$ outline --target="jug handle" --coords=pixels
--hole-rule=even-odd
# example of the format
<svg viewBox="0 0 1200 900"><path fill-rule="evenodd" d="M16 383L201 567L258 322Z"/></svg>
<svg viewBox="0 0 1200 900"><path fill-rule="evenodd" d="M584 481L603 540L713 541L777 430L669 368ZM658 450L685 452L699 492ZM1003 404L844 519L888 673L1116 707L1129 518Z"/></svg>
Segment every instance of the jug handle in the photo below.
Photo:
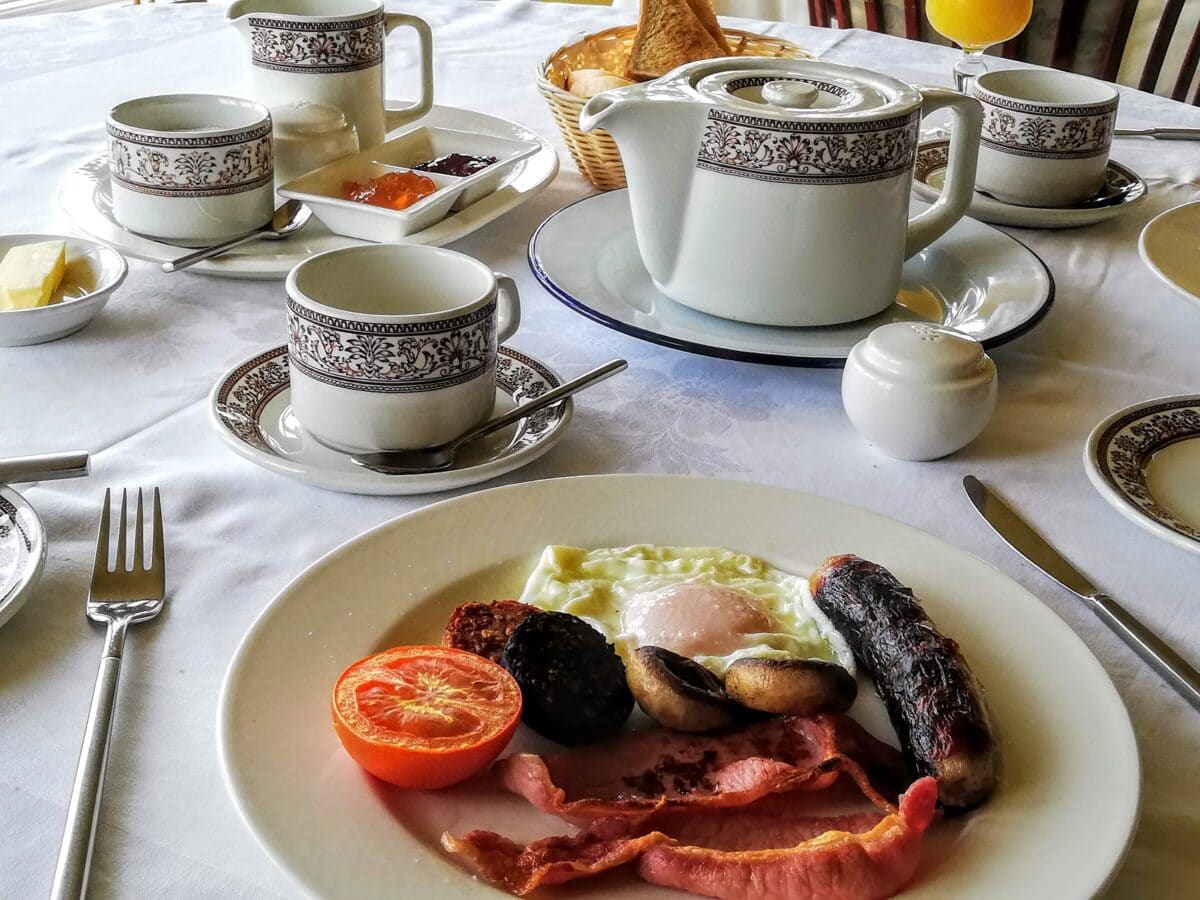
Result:
<svg viewBox="0 0 1200 900"><path fill-rule="evenodd" d="M909 220L906 238L904 259L908 259L940 237L964 216L973 198L982 122L982 107L975 98L944 88L924 87L920 89L923 96L922 116L939 109L949 108L954 119L951 135L946 178L939 196L933 206Z"/></svg>
<svg viewBox="0 0 1200 900"><path fill-rule="evenodd" d="M432 33L430 27L424 20L412 15L395 13L385 13L384 18L385 35L401 25L413 28L417 35L419 44L421 89L420 101L410 104L393 106L385 103L385 130L389 132L397 127L422 116L429 112L433 104Z"/></svg>

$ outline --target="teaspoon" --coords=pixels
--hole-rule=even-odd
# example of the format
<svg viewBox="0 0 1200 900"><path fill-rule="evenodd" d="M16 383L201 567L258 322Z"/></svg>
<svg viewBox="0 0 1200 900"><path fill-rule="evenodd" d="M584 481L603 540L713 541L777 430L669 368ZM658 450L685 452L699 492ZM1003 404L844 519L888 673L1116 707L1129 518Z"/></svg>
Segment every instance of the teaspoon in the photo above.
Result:
<svg viewBox="0 0 1200 900"><path fill-rule="evenodd" d="M519 421L627 368L628 364L624 359L611 361L536 398L499 417L490 420L449 442L433 447L417 449L384 451L352 455L351 460L357 465L383 474L394 475L410 475L444 470L453 464L455 455L459 450L476 439Z"/></svg>
<svg viewBox="0 0 1200 900"><path fill-rule="evenodd" d="M257 240L277 240L287 237L306 225L311 217L311 209L299 200L292 199L275 210L270 223L262 228L223 242L196 251L192 253L161 264L162 271L169 273L176 272L189 267L201 261L210 259L238 246Z"/></svg>

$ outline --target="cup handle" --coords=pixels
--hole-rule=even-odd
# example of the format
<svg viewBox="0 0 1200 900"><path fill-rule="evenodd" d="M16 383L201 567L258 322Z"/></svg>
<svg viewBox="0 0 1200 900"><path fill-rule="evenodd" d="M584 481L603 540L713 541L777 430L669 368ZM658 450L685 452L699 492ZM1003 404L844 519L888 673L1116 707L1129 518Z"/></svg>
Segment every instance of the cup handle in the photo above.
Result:
<svg viewBox="0 0 1200 900"><path fill-rule="evenodd" d="M521 313L519 291L515 280L508 276L496 272L498 314L497 321L498 343L503 344L515 334L519 327L521 319Z"/></svg>
<svg viewBox="0 0 1200 900"><path fill-rule="evenodd" d="M412 27L418 36L420 54L421 99L415 103L396 106L385 105L385 130L390 131L397 127L422 116L429 112L433 103L432 33L430 27L424 20L412 15L395 13L384 13L384 32L389 35L396 27L405 26Z"/></svg>
<svg viewBox="0 0 1200 900"><path fill-rule="evenodd" d="M923 98L922 116L942 108L949 108L954 119L949 148L949 157L945 182L938 198L932 206L909 221L905 246L905 259L912 257L942 235L964 216L973 198L982 123L982 106L972 97L945 88L923 87L921 91Z"/></svg>

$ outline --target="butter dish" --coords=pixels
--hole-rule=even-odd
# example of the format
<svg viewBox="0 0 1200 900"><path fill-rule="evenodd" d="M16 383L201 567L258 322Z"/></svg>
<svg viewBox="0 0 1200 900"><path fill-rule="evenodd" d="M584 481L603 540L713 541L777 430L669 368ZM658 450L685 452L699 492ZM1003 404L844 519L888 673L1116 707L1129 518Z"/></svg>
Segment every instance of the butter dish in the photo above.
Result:
<svg viewBox="0 0 1200 900"><path fill-rule="evenodd" d="M378 146L344 157L283 185L279 190L280 196L305 202L329 229L340 235L376 242L397 242L496 191L519 162L539 150L537 143L444 128L423 126L410 130ZM341 190L346 182L364 182L390 172L411 172L419 165L452 154L494 157L496 161L472 174L459 176L432 171L417 171L434 182L437 190L406 208L399 210L343 199Z"/></svg>
<svg viewBox="0 0 1200 900"><path fill-rule="evenodd" d="M122 256L106 244L87 239L51 234L0 234L0 258L4 257L11 248L34 243L62 240L66 245L66 269L61 283L52 296L49 304L25 309L0 310L0 347L16 347L53 341L66 336L86 326L102 309L111 295L122 283L127 273L127 264Z"/></svg>

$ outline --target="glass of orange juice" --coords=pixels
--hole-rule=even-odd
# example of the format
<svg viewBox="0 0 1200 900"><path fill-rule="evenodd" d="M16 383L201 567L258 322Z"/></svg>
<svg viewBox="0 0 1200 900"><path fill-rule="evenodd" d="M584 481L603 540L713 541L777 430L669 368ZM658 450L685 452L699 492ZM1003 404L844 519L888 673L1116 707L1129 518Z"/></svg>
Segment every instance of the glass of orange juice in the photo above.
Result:
<svg viewBox="0 0 1200 900"><path fill-rule="evenodd" d="M987 71L983 56L985 50L993 45L1005 42L1017 36L1029 23L1032 12L1033 0L926 0L926 14L931 25L939 33L959 45L964 51L954 70L956 88L961 91L968 91L975 78Z"/></svg>

